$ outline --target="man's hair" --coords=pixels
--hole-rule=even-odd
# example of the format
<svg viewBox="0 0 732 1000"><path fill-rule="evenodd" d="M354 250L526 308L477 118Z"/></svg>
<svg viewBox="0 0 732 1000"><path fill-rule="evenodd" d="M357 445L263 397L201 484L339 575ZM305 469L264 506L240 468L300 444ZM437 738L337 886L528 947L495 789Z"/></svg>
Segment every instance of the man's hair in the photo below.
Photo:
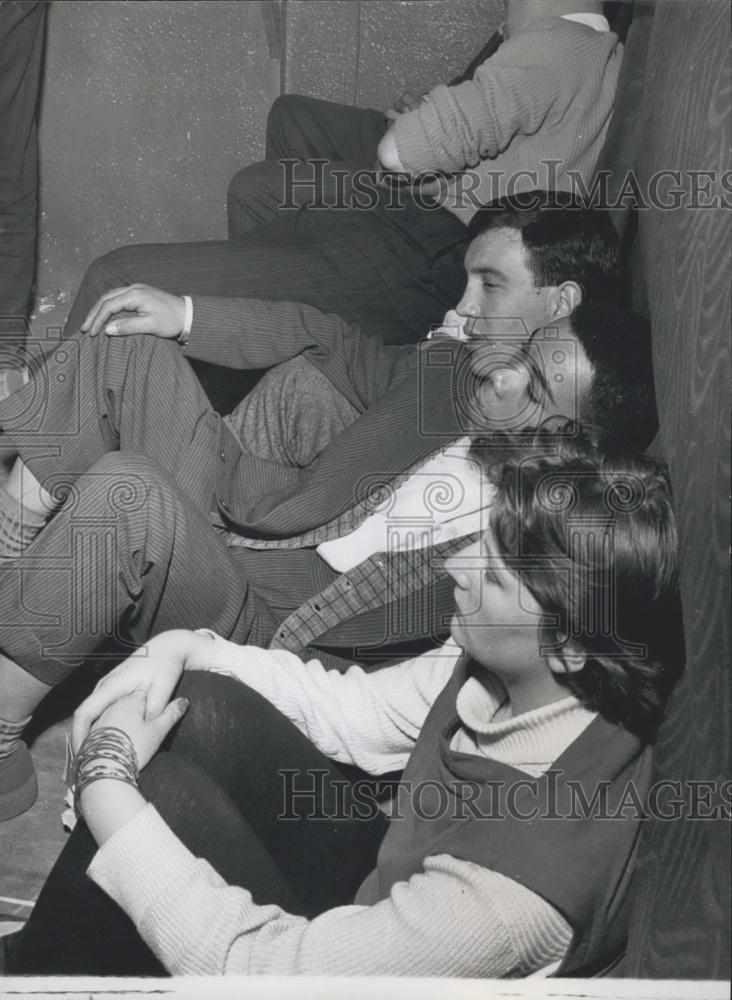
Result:
<svg viewBox="0 0 732 1000"><path fill-rule="evenodd" d="M478 210L469 222L468 231L471 239L499 229L512 229L521 232L530 270L537 286L556 286L566 281L575 281L582 290L584 302L600 301L617 302L624 291L620 275L618 237L608 212L602 209L585 206L580 199L564 191L534 190L496 199Z"/></svg>
<svg viewBox="0 0 732 1000"><path fill-rule="evenodd" d="M472 451L498 489L491 511L491 524L497 550L538 602L548 619L541 632L545 652L559 654L566 644L585 653L586 663L579 671L555 675L589 708L646 739L653 739L671 689L681 671L683 640L677 578L677 538L668 478L664 467L646 456L607 458L581 436L563 442L545 432L518 435L496 432L475 443Z"/></svg>
<svg viewBox="0 0 732 1000"><path fill-rule="evenodd" d="M606 304L583 304L572 312L569 321L593 368L593 375L589 387L579 399L578 420L600 449L609 453L639 451L646 449L659 429L654 388L650 324L640 316Z"/></svg>

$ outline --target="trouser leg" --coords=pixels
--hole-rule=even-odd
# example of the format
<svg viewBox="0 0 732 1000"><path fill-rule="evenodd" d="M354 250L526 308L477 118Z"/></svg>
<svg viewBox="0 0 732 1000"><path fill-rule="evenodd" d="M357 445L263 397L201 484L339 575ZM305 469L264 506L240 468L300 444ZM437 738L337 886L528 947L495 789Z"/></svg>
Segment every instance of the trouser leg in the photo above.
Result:
<svg viewBox="0 0 732 1000"><path fill-rule="evenodd" d="M35 269L38 199L37 115L47 3L15 0L0 4L0 182L0 321L0 334L6 329L17 333L27 312ZM14 320L15 327L5 323L5 318Z"/></svg>
<svg viewBox="0 0 732 1000"><path fill-rule="evenodd" d="M266 846L290 885L295 888L308 917L351 900L365 877L374 867L378 848L386 829L386 820L375 804L379 781L360 786L364 798L358 806L353 797L353 781L366 777L352 768L340 767L324 755L283 715L255 691L233 679L209 674L192 673L187 675L179 690L190 702L186 718L172 738L171 749L202 767L226 792ZM373 790L373 801L367 798Z"/></svg>
<svg viewBox="0 0 732 1000"><path fill-rule="evenodd" d="M176 344L151 336L109 338L80 335L59 344L36 370L29 384L0 404L0 424L5 442L15 446L27 466L50 493L92 467L104 455L118 450L147 455L156 466L174 478L180 490L207 513L211 506L218 420L193 372Z"/></svg>
<svg viewBox="0 0 732 1000"><path fill-rule="evenodd" d="M283 211L297 207L323 203L332 206L338 197L346 197L351 188L347 179L356 169L372 169L376 159L376 149L388 123L383 113L296 95L285 95L276 99L268 115L266 161L247 166L236 174L229 185L227 200L229 239L237 239L257 225L273 221ZM286 167L278 161L299 161Z"/></svg>
<svg viewBox="0 0 732 1000"><path fill-rule="evenodd" d="M369 819L348 821L351 781L333 762L323 755L277 710L248 687L225 677L194 673L185 676L176 693L190 699L187 715L170 742L171 752L160 753L142 774L142 790L190 851L209 862L227 882L249 889L256 903L270 903L310 917L350 901L358 884L373 866L388 823L380 813ZM23 944L12 972L18 974L102 974L155 975L160 969L122 912L83 876L96 848L84 824L80 822L48 878L25 932ZM311 786L313 794L287 799L287 775L295 772L302 777L318 776ZM330 820L307 817L319 813L336 817Z"/></svg>
<svg viewBox="0 0 732 1000"><path fill-rule="evenodd" d="M15 563L4 568L0 590L0 647L6 656L43 683L55 686L102 646L114 641L129 654L150 636L172 628L210 627L233 641L267 645L277 625L273 613L253 594L242 568L200 510L148 458L123 453L106 455L72 484L68 500Z"/></svg>
<svg viewBox="0 0 732 1000"><path fill-rule="evenodd" d="M299 95L283 95L275 100L268 115L266 139L266 159L273 161L284 158L303 160L318 158L337 161L364 160L371 164L376 156L376 148L389 123L383 112L346 105Z"/></svg>
<svg viewBox="0 0 732 1000"><path fill-rule="evenodd" d="M307 467L329 443L358 418L359 412L318 368L301 355L269 370L226 419L227 424L240 442L244 451L264 459L295 467Z"/></svg>
<svg viewBox="0 0 732 1000"><path fill-rule="evenodd" d="M422 209L414 203L394 210L381 203L372 210L306 211L255 229L239 241L133 246L114 251L94 263L88 271L66 325L66 336L74 334L99 296L112 288L141 281L177 294L261 297L273 300L300 301L358 324L365 334L381 335L388 343L416 342L458 302L464 283L463 257L467 238L466 227L445 209Z"/></svg>

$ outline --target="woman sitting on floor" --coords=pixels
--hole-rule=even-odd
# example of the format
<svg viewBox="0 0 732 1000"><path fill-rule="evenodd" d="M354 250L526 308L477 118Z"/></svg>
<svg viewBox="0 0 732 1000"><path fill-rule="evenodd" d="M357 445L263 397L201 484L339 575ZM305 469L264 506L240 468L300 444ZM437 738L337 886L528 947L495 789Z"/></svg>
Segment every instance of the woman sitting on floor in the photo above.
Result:
<svg viewBox="0 0 732 1000"><path fill-rule="evenodd" d="M355 665L343 675L283 652L237 646L214 635L179 631L161 634L104 679L75 715L75 741L85 736L76 760L77 802L82 818L57 863L25 931L16 973L401 975L489 977L528 975L553 964L563 974L592 974L622 954L626 930L624 900L650 774L651 742L677 672L667 651L676 626L676 538L667 477L651 459L607 460L580 443L549 446L540 438L540 447L489 472L496 488L489 531L445 565L456 584L452 638L443 648L371 674ZM374 776L405 769L389 800L391 819L377 806L374 784L358 778L355 768ZM155 753L186 710L190 710L163 752ZM164 707L186 669L177 698Z"/></svg>

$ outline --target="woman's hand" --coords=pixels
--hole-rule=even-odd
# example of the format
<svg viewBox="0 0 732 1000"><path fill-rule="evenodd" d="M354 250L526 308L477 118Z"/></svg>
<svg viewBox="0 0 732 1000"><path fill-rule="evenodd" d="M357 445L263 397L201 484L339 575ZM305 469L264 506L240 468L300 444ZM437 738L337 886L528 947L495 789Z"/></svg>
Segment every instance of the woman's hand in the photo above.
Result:
<svg viewBox="0 0 732 1000"><path fill-rule="evenodd" d="M137 690L120 698L103 712L91 730L107 727L114 727L126 733L134 746L137 756L138 766L141 771L153 757L168 734L185 713L189 702L183 698L173 699L160 713L152 714L148 711L146 693L141 690Z"/></svg>
<svg viewBox="0 0 732 1000"><path fill-rule="evenodd" d="M94 724L108 708L126 696L137 691L142 692L146 698L147 717L154 718L162 713L181 677L188 657L201 646L211 648L211 639L185 630L173 630L159 634L125 660L99 681L91 694L77 709L73 716L72 731L72 749L75 755Z"/></svg>

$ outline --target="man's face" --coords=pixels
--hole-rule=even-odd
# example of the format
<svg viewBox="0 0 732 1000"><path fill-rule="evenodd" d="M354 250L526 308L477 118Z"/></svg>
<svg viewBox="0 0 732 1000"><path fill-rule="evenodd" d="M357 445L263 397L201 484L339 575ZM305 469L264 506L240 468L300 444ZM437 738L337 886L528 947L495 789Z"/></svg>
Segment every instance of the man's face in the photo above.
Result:
<svg viewBox="0 0 732 1000"><path fill-rule="evenodd" d="M494 342L482 348L480 377L470 404L470 421L475 429L500 429L512 431L529 426L537 426L550 417L564 417L579 422L580 402L590 388L594 373L593 367L572 329L570 318L562 318L548 326L537 329L523 344Z"/></svg>
<svg viewBox="0 0 732 1000"><path fill-rule="evenodd" d="M465 259L467 279L464 293L455 311L461 323L464 336L478 346L481 341L509 336L524 339L538 327L552 321L555 298L555 288L536 285L524 246L522 234L517 230L505 228L490 231L472 241L468 248Z"/></svg>
<svg viewBox="0 0 732 1000"><path fill-rule="evenodd" d="M468 341L471 369L481 379L470 414L471 423L477 428L516 430L557 415L578 419L578 401L589 387L594 371L567 318L557 318L557 287L535 285L520 231L505 228L491 231L475 239L469 246L465 260L467 279L465 291L454 313L448 313L443 322L445 328L452 326L452 334Z"/></svg>

